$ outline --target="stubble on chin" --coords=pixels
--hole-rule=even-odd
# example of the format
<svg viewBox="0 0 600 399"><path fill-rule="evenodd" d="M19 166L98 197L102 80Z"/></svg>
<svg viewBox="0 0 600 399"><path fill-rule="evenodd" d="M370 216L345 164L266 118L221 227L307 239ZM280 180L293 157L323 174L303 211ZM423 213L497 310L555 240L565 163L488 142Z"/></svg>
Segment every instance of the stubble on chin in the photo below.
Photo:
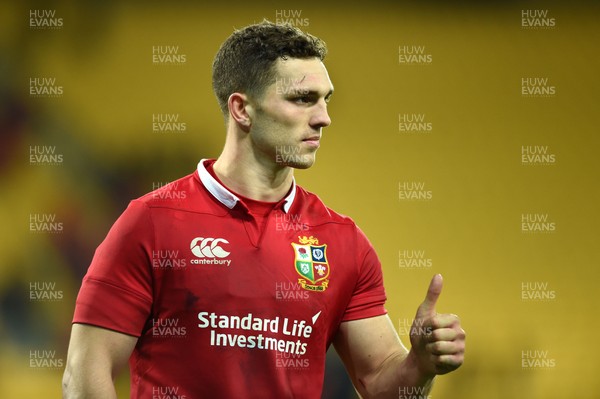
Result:
<svg viewBox="0 0 600 399"><path fill-rule="evenodd" d="M311 154L276 154L275 158L275 162L277 165L289 167L296 169L307 169L311 167L315 162L315 153Z"/></svg>

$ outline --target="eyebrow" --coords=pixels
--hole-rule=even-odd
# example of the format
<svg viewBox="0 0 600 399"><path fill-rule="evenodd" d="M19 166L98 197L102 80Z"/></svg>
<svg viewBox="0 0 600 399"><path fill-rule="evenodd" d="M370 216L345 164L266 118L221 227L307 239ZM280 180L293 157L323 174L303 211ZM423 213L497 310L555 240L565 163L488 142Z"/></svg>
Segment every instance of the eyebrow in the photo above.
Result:
<svg viewBox="0 0 600 399"><path fill-rule="evenodd" d="M315 90L308 90L300 88L295 88L291 90L290 91L290 92L296 95L301 95L316 96L320 96L319 92ZM329 98L333 94L334 90L330 89L324 97L325 99Z"/></svg>

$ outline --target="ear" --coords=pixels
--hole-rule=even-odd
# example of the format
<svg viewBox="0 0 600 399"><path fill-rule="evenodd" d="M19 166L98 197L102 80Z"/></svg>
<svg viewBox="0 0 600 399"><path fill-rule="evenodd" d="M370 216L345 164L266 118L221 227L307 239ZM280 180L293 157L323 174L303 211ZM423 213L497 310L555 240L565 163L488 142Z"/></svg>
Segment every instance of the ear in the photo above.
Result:
<svg viewBox="0 0 600 399"><path fill-rule="evenodd" d="M228 99L228 107L230 116L241 129L245 132L249 132L252 122L247 108L249 104L248 103L248 97L244 94L235 92L230 95Z"/></svg>

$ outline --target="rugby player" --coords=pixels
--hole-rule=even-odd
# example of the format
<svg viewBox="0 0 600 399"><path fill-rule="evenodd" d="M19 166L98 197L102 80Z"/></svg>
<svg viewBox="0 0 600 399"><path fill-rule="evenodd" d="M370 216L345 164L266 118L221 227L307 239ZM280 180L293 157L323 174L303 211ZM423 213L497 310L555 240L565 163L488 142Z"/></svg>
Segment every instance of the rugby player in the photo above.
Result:
<svg viewBox="0 0 600 399"><path fill-rule="evenodd" d="M465 334L456 315L436 313L436 303L442 289L442 276L434 275L422 304L418 307L410 336L411 350L403 346L384 308L385 297L381 266L373 247L353 220L326 207L318 197L295 184L293 171L313 166L324 128L332 123L327 108L334 89L323 61L326 54L325 42L294 27L265 21L235 31L220 47L213 64L213 87L225 119L226 135L223 151L217 159L202 159L193 173L131 202L97 250L78 294L63 382L64 398L115 398L114 378L129 361L132 398L170 397L187 398L320 398L323 385L326 351L332 343L344 363L356 389L363 398L402 397L402 391L427 396L435 376L455 370L463 363Z"/></svg>

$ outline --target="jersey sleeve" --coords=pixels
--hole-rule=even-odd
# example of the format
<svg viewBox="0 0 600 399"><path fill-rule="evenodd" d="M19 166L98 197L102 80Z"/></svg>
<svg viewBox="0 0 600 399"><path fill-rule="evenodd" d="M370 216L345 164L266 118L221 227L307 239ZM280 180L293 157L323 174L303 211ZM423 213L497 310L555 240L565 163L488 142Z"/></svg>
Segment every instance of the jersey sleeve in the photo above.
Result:
<svg viewBox="0 0 600 399"><path fill-rule="evenodd" d="M152 276L151 253L154 242L154 231L147 205L139 201L132 201L110 230L107 236L97 249L83 282L77 298L73 322L94 325L139 337L151 310L152 302Z"/></svg>
<svg viewBox="0 0 600 399"><path fill-rule="evenodd" d="M357 236L357 251L356 258L358 262L358 269L359 273L357 283L344 315L342 321L348 321L372 317L386 314L387 312L384 306L386 300L386 296L383 281L381 263L374 249L368 239L360 229L356 226Z"/></svg>

